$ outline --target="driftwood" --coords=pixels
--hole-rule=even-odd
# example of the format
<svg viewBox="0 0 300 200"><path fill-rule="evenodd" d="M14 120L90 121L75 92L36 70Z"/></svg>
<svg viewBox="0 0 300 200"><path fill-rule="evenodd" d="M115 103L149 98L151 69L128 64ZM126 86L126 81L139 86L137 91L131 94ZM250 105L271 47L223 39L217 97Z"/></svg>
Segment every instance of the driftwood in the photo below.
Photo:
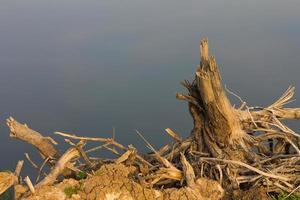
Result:
<svg viewBox="0 0 300 200"><path fill-rule="evenodd" d="M30 176L26 176L24 180L28 187L31 193L34 194L35 193L35 189L29 177Z"/></svg>
<svg viewBox="0 0 300 200"><path fill-rule="evenodd" d="M39 133L29 128L26 124L22 124L16 121L14 118L11 117L7 119L7 126L9 127L10 131L10 137L18 139L28 143L32 145L37 148L44 158L50 157L51 158L57 158L59 157L59 153L53 145L57 144L52 138L43 136Z"/></svg>
<svg viewBox="0 0 300 200"><path fill-rule="evenodd" d="M19 183L19 179L18 178L20 175L21 171L23 167L24 161L23 160L19 160L16 166L16 168L14 174L17 178L16 183Z"/></svg>
<svg viewBox="0 0 300 200"><path fill-rule="evenodd" d="M228 93L235 96L241 100L241 105L238 109L232 106L222 85L221 76L215 58L209 54L208 39L203 39L200 44L200 64L196 71L194 81L186 81L181 84L188 90L188 94L177 94L176 98L188 102L188 107L194 122L194 126L189 137L184 139L177 133L168 127L165 132L173 139L173 143L156 150L151 145L140 132L136 132L145 142L151 151L147 154L140 154L131 144L128 148L117 142L114 138L83 137L72 134L57 132L55 134L65 138L66 142L72 146L62 155L55 149L55 140L44 136L11 118L6 120L11 132L10 136L29 143L36 147L42 155L45 163L49 163L51 170L41 181L31 188L32 191L55 183L60 175L65 175L65 170L74 175L78 172L83 172L89 175L88 181L94 179L93 175L101 166L106 169L108 165L114 170L118 166L124 170L127 166L130 172L126 173L126 185L128 176L132 174L133 183L137 188L136 182L147 188L154 188L162 192L161 199L171 199L172 194L186 195L192 199L202 195L203 191L198 189L205 187L205 191L217 191L218 195L215 199L220 199L224 195L223 188L228 196L239 190L251 190L255 188L264 188L269 192L279 192L283 191L296 194L300 194L300 135L289 128L283 123L286 119L300 119L300 108L284 108L291 101L295 91L295 87L289 87L285 93L275 102L267 107L251 107L236 94L227 89ZM107 159L90 157L91 152L107 149L119 157L115 159ZM89 149L84 149L84 145L90 142L99 144ZM93 187L87 186L85 191L91 191L87 188L98 188L99 184ZM43 166L37 167L40 177ZM217 190L209 190L209 184L213 188ZM131 170L132 166L137 170ZM85 194L88 200L89 194ZM207 194L207 200L211 195ZM148 193L154 195L153 191Z"/></svg>
<svg viewBox="0 0 300 200"><path fill-rule="evenodd" d="M72 163L70 162L74 159L78 158L80 154L78 150L75 148L71 148L65 152L57 162L56 164L48 176L46 176L38 185L37 183L37 187L40 187L44 185L49 185L54 183L59 175L63 174L64 170L67 169L68 165Z"/></svg>

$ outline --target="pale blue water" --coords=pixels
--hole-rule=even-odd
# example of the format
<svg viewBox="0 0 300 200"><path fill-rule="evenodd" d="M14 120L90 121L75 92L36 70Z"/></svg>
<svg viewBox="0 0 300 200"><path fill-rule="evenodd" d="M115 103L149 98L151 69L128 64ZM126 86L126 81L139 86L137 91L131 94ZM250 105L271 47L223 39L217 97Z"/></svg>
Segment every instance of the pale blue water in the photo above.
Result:
<svg viewBox="0 0 300 200"><path fill-rule="evenodd" d="M132 143L141 150L145 150L145 146L134 130L138 129L157 148L170 141L163 130L168 126L186 137L192 127L186 104L175 99L175 93L183 90L179 82L185 79L191 79L198 63L198 45L201 37L207 36L210 40L211 50L216 56L225 84L252 105L268 105L286 89L290 84L295 85L300 91L300 1L258 0L245 2L232 0L222 1L204 1L200 0L184 1L164 0L160 1L130 0L126 1L108 0L55 0L49 1L29 0L25 1L9 0L0 0L0 169L13 168L18 160L24 158L23 152L34 152L31 146L9 138L9 132L5 124L5 118L11 115L21 122L25 122L34 129L51 136L54 131L63 131L89 136L111 137L112 126L116 128L117 139L124 144ZM299 123L292 124L295 129L300 129ZM292 105L300 105L300 101ZM297 92L296 99L300 97Z"/></svg>

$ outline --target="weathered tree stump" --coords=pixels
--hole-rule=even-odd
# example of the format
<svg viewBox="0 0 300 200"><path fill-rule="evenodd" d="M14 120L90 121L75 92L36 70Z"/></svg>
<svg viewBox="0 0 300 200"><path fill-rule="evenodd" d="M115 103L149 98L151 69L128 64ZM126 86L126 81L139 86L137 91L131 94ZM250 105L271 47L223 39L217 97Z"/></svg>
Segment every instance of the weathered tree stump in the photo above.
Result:
<svg viewBox="0 0 300 200"><path fill-rule="evenodd" d="M248 145L251 140L242 128L241 124L235 111L226 95L221 82L221 77L216 62L215 57L209 55L208 42L205 38L200 44L201 54L201 62L199 67L197 70L195 80L191 83L186 82L185 85L189 90L190 94L189 98L193 100L189 104L189 109L194 120L194 128L192 132L194 139L193 143L195 144L197 150L201 152L206 152L216 158L221 158L245 160L249 154L249 149Z"/></svg>
<svg viewBox="0 0 300 200"><path fill-rule="evenodd" d="M74 174L80 171L89 174L88 178L82 181L83 187L76 197L83 199L166 199L221 199L224 195L223 188L229 200L235 193L239 197L245 191L262 191L262 197L264 192L280 192L299 193L300 183L300 136L284 124L283 119L300 119L300 108L285 108L284 106L291 101L295 88L291 87L275 102L267 107L250 107L238 97L242 102L241 108L234 108L231 104L222 85L221 76L215 58L209 55L209 48L207 39L203 39L200 44L200 64L196 71L194 81L181 83L188 89L188 95L177 94L178 99L187 101L189 110L194 122L194 126L189 137L184 139L168 127L166 131L175 141L156 151L146 139L137 131L152 152L147 154L141 154L132 146L126 147L117 142L112 138L95 138L83 137L59 132L55 133L66 138L66 142L72 146L62 155L57 151L51 138L47 138L10 117L6 122L11 131L11 136L29 143L36 147L45 159L44 163L48 163L51 169L48 175L41 181L35 185L36 193L32 194L25 194L31 199L41 198L45 200L43 191L47 191L47 187L51 187L60 197L67 198L60 189L56 188L55 182L66 170ZM117 155L117 159L99 160L89 156L88 154L100 149L106 149ZM83 146L89 141L102 143L98 146L84 151ZM80 140L77 144L70 140ZM78 162L79 157L82 157L82 162Z"/></svg>

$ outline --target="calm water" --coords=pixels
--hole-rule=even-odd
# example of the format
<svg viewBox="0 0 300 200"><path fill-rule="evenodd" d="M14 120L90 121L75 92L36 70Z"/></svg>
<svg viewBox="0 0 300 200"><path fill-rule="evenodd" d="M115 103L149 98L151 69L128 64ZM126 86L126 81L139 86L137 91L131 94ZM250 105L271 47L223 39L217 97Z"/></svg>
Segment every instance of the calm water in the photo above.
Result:
<svg viewBox="0 0 300 200"><path fill-rule="evenodd" d="M135 133L135 129L141 131L147 139L158 148L170 140L163 132L168 126L186 137L192 127L186 104L175 99L175 93L183 90L178 82L187 79L191 79L198 63L198 44L201 37L208 36L212 51L216 56L226 85L241 96L251 105L266 105L272 102L291 84L300 89L300 0L276 0L260 1L256 0L245 2L231 0L223 1L203 1L197 0L185 1L161 0L163 1L137 0L120 1L114 0L71 0L33 1L0 0L0 169L14 168L17 159L22 159L24 152L34 152L31 146L9 138L9 132L4 119L11 115L20 121L25 122L34 129L51 136L54 131L72 132L80 135L110 137L114 126L116 130L117 139L124 144L132 143L141 150L145 150L143 142ZM300 131L300 122L291 125ZM300 101L293 104L300 105ZM296 99L300 97L298 92Z"/></svg>

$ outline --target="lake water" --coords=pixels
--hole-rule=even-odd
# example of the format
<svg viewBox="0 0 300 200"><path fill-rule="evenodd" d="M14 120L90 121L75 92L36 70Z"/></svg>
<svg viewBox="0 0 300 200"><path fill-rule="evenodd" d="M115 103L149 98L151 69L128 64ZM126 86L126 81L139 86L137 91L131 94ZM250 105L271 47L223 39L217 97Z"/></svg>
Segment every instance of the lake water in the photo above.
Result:
<svg viewBox="0 0 300 200"><path fill-rule="evenodd" d="M216 55L225 85L242 97L251 105L268 105L281 95L290 84L300 90L300 0L256 0L244 2L232 0L222 1L204 1L200 0L182 1L161 0L163 1L137 0L120 1L116 0L57 0L47 1L29 0L25 1L1 0L0 7L0 169L10 169L14 167L18 159L24 159L24 152L29 152L37 159L31 146L9 138L9 131L5 124L5 119L10 115L45 135L53 136L54 130L89 136L111 137L112 128L115 127L117 140L126 145L131 144L144 151L146 146L135 133L136 128L157 148L171 141L163 130L169 127L184 136L188 135L192 127L192 121L187 110L186 104L175 99L175 93L184 91L179 82L185 79L192 79L196 66L199 62L198 53L198 46L201 36L209 38L212 53ZM290 123L294 129L300 131L300 123ZM291 105L300 105L300 91L295 97L299 101ZM27 162L25 167L30 168Z"/></svg>

